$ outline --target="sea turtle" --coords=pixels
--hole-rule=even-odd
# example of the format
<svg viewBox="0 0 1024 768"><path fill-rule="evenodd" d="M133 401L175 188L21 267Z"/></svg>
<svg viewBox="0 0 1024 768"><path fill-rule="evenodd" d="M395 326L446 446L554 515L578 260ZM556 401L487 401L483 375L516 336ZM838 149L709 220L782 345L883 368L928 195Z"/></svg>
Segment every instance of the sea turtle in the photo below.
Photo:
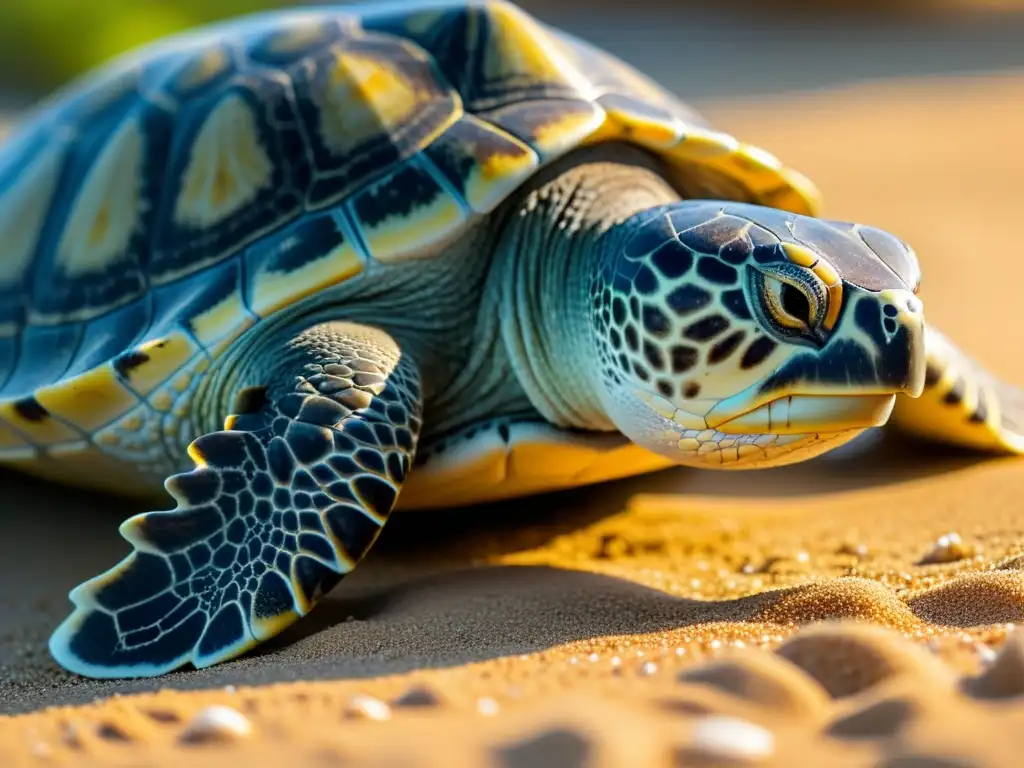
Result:
<svg viewBox="0 0 1024 768"><path fill-rule="evenodd" d="M986 450L1023 451L1022 395L994 379L923 321L917 257L898 237L869 226L821 220L813 184L769 154L710 128L699 115L621 61L498 0L439 2L270 13L213 26L132 53L40 106L0 149L0 462L43 477L156 499L169 491L177 508L132 516L119 528L134 550L125 560L70 592L74 610L50 638L51 655L68 670L94 677L145 676L234 658L302 616L362 558L395 508L450 506L568 487L680 464L716 468L756 468L809 459L890 418L911 432Z"/></svg>

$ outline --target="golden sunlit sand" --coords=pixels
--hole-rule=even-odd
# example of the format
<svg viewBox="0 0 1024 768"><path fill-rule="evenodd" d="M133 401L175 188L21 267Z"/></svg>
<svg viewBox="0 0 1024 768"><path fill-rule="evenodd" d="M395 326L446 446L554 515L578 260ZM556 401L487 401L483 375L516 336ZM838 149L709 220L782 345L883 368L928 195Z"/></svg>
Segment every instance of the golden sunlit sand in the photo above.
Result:
<svg viewBox="0 0 1024 768"><path fill-rule="evenodd" d="M557 496L447 514L411 513L393 523L369 561L306 620L260 654L209 670L128 683L83 681L61 672L46 656L45 636L67 609L66 588L122 552L114 517L98 517L98 497L83 497L77 510L12 531L0 555L28 587L0 603L0 703L13 717L0 719L0 765L354 765L639 766L704 765L947 767L1017 765L1024 748L1024 639L1012 626L1024 621L1024 460L979 458L887 437L807 464L756 474L672 472ZM767 147L816 180L826 194L828 216L864 220L890 229L914 244L925 268L923 294L929 319L1000 376L1024 385L1024 324L1016 313L1024 270L1020 241L1024 76L870 84L830 93L708 105L704 109L721 127ZM21 490L22 503L56 508L57 492L36 484ZM63 571L40 561L43 540Z"/></svg>

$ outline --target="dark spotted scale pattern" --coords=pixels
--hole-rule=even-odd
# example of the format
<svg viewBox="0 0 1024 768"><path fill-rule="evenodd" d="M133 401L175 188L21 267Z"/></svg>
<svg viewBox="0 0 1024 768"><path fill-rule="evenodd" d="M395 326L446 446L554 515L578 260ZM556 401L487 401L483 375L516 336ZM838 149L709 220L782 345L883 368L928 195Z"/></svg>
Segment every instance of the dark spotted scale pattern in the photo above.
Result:
<svg viewBox="0 0 1024 768"><path fill-rule="evenodd" d="M648 383L662 396L695 397L701 386L665 379L663 373L679 376L702 366L714 366L737 358L733 364L739 365L739 351L757 330L741 280L742 271L760 247L774 259L780 258L779 239L747 218L725 211L721 203L684 203L641 214L640 226L623 245L618 260L605 267L592 284L593 295L598 297L595 316L599 337L605 341L601 370L613 381L622 373ZM762 361L768 349L766 339L745 356L748 361Z"/></svg>
<svg viewBox="0 0 1024 768"><path fill-rule="evenodd" d="M190 661L200 667L223 660L274 634L307 611L362 559L387 519L413 459L421 423L418 372L383 333L361 334L358 326L334 323L315 326L269 352L262 369L276 371L273 381L240 389L226 431L210 433L193 442L190 452L200 465L192 472L171 477L167 486L178 502L176 510L143 514L127 521L121 531L137 549L112 572L81 587L76 594L77 611L55 636L59 656L75 658L78 667L133 674L170 670Z"/></svg>

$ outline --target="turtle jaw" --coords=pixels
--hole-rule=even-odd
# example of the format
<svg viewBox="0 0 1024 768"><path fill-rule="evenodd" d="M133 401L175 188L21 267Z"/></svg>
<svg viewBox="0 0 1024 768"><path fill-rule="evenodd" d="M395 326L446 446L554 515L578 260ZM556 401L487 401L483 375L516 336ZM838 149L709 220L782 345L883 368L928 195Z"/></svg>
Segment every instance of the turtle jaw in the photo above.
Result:
<svg viewBox="0 0 1024 768"><path fill-rule="evenodd" d="M642 416L621 413L617 421L628 426L623 430L636 441L679 464L720 469L750 469L780 466L810 459L842 445L867 429L886 424L899 394L917 397L923 389L925 374L925 327L919 301L907 290L896 289L873 292L846 285L849 305L832 337L822 347L796 346L782 362L766 361L763 375L744 389L711 405L707 410L691 411L650 395L637 398L648 411ZM632 434L627 427L646 426Z"/></svg>
<svg viewBox="0 0 1024 768"><path fill-rule="evenodd" d="M920 302L910 291L889 288L875 293L847 285L849 310L832 338L821 349L800 349L761 380L732 396L722 400L704 415L708 427L728 432L748 433L754 427L789 423L788 430L805 432L826 431L881 426L887 419L896 395L919 396L924 389L926 370L925 325Z"/></svg>
<svg viewBox="0 0 1024 768"><path fill-rule="evenodd" d="M736 435L752 434L797 435L831 432L861 431L886 424L892 412L896 398L895 394L853 396L847 395L789 395L771 400L756 408L725 422L707 419L710 426L725 434Z"/></svg>

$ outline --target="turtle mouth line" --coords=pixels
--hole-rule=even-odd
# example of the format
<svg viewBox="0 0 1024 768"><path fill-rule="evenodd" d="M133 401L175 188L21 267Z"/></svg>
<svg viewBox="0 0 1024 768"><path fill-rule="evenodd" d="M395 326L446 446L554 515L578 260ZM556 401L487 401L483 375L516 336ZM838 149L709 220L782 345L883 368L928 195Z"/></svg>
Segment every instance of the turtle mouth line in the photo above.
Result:
<svg viewBox="0 0 1024 768"><path fill-rule="evenodd" d="M895 403L895 394L879 395L788 395L766 402L751 410L714 425L715 429L723 433L734 434L761 434L792 435L827 432L839 432L883 426L888 420Z"/></svg>

